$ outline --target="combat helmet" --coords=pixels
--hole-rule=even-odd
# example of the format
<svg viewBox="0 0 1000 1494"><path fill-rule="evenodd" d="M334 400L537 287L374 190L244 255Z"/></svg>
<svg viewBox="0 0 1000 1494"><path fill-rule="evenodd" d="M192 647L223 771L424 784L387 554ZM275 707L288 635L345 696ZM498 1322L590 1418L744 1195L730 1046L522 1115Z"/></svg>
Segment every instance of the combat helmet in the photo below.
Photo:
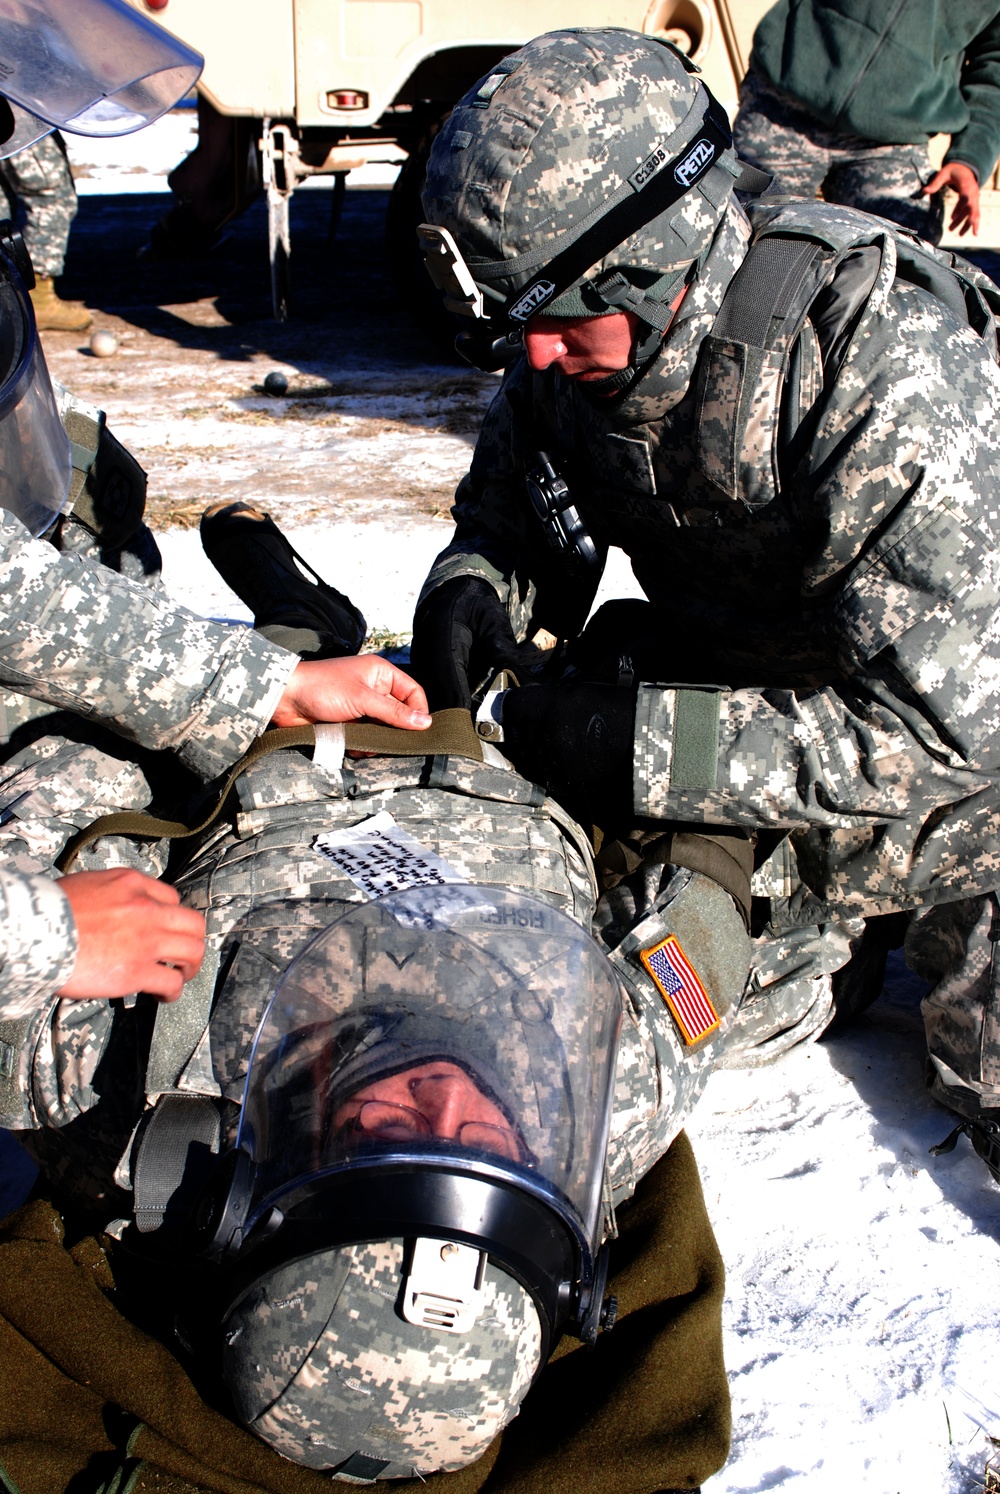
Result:
<svg viewBox="0 0 1000 1494"><path fill-rule="evenodd" d="M254 1037L235 1147L223 1156L200 1215L201 1247L217 1261L216 1312L222 1335L222 1369L239 1419L284 1455L349 1481L421 1476L473 1462L512 1417L558 1338L566 1331L592 1342L602 1322L607 1267L603 1183L622 999L609 962L589 935L565 914L529 894L479 885L420 886L353 907L313 938L282 975Z"/></svg>
<svg viewBox="0 0 1000 1494"><path fill-rule="evenodd" d="M447 309L481 323L474 334L459 340L459 351L483 367L499 367L531 315L594 316L630 309L642 325L632 361L648 358L670 322L670 302L712 241L740 173L726 113L699 81L693 64L668 43L623 28L562 30L538 37L502 61L459 101L436 140L429 159L423 202L427 222L418 229L429 273L443 292Z"/></svg>

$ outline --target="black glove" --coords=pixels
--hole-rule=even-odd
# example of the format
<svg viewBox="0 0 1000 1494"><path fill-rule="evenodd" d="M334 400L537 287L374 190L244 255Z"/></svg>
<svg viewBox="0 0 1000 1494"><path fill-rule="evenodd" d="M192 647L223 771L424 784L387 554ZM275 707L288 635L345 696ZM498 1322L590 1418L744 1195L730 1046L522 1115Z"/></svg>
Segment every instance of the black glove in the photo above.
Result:
<svg viewBox="0 0 1000 1494"><path fill-rule="evenodd" d="M559 683L547 685L534 685L508 691L503 698L503 750L521 774L544 787L582 821L607 824L633 820L633 745L636 691L611 685Z"/></svg>
<svg viewBox="0 0 1000 1494"><path fill-rule="evenodd" d="M530 645L518 645L505 608L493 587L481 577L465 576L453 578L430 593L416 610L409 669L426 691L431 711L455 707L471 707L472 693L488 683L497 670L531 664L538 658L538 651Z"/></svg>

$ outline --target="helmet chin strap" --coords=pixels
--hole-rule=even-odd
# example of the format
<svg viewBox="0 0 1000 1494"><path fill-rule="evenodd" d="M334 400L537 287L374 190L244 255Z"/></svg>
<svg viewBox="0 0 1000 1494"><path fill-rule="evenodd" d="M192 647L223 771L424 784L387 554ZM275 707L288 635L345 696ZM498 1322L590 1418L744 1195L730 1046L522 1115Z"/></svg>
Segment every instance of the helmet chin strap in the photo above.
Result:
<svg viewBox="0 0 1000 1494"><path fill-rule="evenodd" d="M680 284L686 289L701 262L701 258L683 269L668 289L671 298L667 301L653 299L632 284L621 271L613 271L596 278L591 284L603 301L616 310L631 311L637 319L629 360L626 366L602 379L581 381L581 387L589 398L602 402L624 393L634 384L655 356L673 320L676 299L675 287Z"/></svg>
<svg viewBox="0 0 1000 1494"><path fill-rule="evenodd" d="M620 395L630 388L639 376L642 366L635 362L635 355L633 351L632 359L626 367L599 380L578 380L580 388L590 400L603 402L616 395Z"/></svg>

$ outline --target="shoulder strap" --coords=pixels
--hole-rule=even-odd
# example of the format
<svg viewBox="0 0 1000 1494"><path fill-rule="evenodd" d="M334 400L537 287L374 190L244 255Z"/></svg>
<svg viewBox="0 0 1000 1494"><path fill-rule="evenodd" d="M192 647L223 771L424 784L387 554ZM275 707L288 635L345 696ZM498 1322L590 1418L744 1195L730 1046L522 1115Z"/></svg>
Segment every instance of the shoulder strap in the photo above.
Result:
<svg viewBox="0 0 1000 1494"><path fill-rule="evenodd" d="M696 447L699 469L728 497L755 508L774 499L778 480L775 464L775 432L789 351L801 331L812 299L828 273L833 251L813 239L798 235L766 234L754 241L728 288L711 334L705 338L698 369Z"/></svg>
<svg viewBox="0 0 1000 1494"><path fill-rule="evenodd" d="M55 865L63 874L71 869L81 850L103 836L133 836L157 839L178 839L191 837L208 828L218 818L237 779L257 760L282 749L315 746L315 728L309 726L269 730L256 740L228 774L207 815L194 826L129 810L102 816L70 838ZM392 756L456 755L482 762L483 746L467 709L452 708L434 713L431 727L421 732L371 723L346 723L345 728L345 750Z"/></svg>
<svg viewBox="0 0 1000 1494"><path fill-rule="evenodd" d="M830 279L831 267L863 245L891 238L896 248L896 276L931 293L982 338L992 358L1000 363L1000 290L983 272L957 254L927 246L887 223L866 221L859 215L825 209L819 216L806 204L765 213L744 261L731 281L711 334L704 341L698 372L696 448L699 468L727 497L751 507L764 506L777 492L777 423L789 356L819 290Z"/></svg>

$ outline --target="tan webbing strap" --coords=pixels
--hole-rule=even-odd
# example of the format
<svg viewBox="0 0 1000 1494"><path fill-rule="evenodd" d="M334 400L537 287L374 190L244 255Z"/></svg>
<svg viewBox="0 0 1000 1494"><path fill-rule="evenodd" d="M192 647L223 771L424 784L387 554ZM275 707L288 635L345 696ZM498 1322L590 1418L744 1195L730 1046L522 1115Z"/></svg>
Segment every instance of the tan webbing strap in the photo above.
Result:
<svg viewBox="0 0 1000 1494"><path fill-rule="evenodd" d="M281 749L315 746L315 730L311 726L276 728L263 733L231 769L209 813L195 826L129 810L101 816L70 839L55 864L62 873L70 871L81 850L103 836L135 836L156 839L177 839L191 837L207 829L220 814L237 779L255 762ZM345 724L346 751L395 756L452 755L483 761L483 749L468 710L453 708L434 713L431 726L424 732L367 723Z"/></svg>
<svg viewBox="0 0 1000 1494"><path fill-rule="evenodd" d="M392 756L459 756L482 762L483 748L469 711L463 708L450 708L434 713L431 727L424 731L413 731L379 724L349 723L345 726L346 750Z"/></svg>
<svg viewBox="0 0 1000 1494"><path fill-rule="evenodd" d="M165 820L136 811L124 811L101 816L70 839L56 862L56 868L63 873L70 871L81 850L103 836L118 835L165 839L183 838L192 836L209 827L219 815L235 781L251 764L275 751L296 746L310 746L316 744L313 726L270 730L257 739L231 770L210 812L196 826L188 826L185 822Z"/></svg>
<svg viewBox="0 0 1000 1494"><path fill-rule="evenodd" d="M665 833L643 832L627 840L603 844L596 863L601 891L608 891L643 865L656 864L673 865L704 874L721 886L734 900L748 929L750 924L751 898L750 881L753 870L753 840L740 835L727 835L674 829Z"/></svg>

